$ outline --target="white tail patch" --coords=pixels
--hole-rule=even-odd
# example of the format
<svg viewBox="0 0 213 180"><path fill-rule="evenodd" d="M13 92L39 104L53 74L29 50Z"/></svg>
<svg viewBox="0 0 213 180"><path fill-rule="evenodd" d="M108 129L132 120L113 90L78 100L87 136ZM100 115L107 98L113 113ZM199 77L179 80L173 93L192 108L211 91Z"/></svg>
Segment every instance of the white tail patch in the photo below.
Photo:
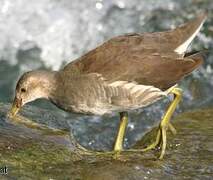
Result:
<svg viewBox="0 0 213 180"><path fill-rule="evenodd" d="M192 35L184 42L174 50L176 53L180 54L184 54L184 52L185 52L192 41L196 36L202 27L206 19L206 17L201 23L200 25Z"/></svg>

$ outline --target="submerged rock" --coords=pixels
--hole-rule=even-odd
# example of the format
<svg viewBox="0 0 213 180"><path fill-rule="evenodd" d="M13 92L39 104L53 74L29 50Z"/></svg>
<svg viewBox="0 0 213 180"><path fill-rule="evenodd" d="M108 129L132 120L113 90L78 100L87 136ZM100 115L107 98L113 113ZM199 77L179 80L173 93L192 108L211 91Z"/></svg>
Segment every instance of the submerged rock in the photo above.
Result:
<svg viewBox="0 0 213 180"><path fill-rule="evenodd" d="M170 179L174 177L177 179L181 179L185 178L190 179L211 179L213 171L212 165L213 161L212 153L213 151L213 142L212 138L213 132L212 122L213 118L213 109L199 110L182 114L175 118L173 124L176 128L178 132L176 136L171 135L168 131L168 141L166 154L163 160L158 160L159 150L154 150L144 153L123 153L119 156L119 160L115 160L112 156L108 155L100 156L80 156L76 151L75 143L66 135L51 133L47 133L43 130L28 128L19 124L15 124L11 120L6 118L6 114L8 109L7 105L0 104L0 165L8 167L8 173L5 177L13 179L32 179L36 177L36 179L100 179L149 179ZM147 133L142 139L136 143L135 148L141 148L150 143L155 137L156 127L151 132ZM29 107L34 111L30 112L33 119L39 112L37 108ZM45 117L53 118L54 115ZM46 120L51 122L51 118Z"/></svg>

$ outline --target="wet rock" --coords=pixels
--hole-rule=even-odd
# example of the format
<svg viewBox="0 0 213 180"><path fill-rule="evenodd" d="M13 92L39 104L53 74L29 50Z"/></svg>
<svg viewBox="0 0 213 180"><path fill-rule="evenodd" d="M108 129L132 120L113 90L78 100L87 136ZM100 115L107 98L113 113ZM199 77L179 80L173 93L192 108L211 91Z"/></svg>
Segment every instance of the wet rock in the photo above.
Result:
<svg viewBox="0 0 213 180"><path fill-rule="evenodd" d="M93 156L79 155L75 150L76 146L73 146L73 139L70 140L67 135L47 134L43 130L28 128L22 125L13 122L5 116L9 106L1 104L0 109L0 165L8 168L7 178L24 179L32 179L36 177L36 179L98 179L132 179L170 179L174 177L177 179L211 179L213 171L212 165L213 161L212 155L213 147L213 142L212 138L213 132L212 122L213 118L213 109L199 110L178 115L174 120L173 124L176 128L178 133L174 136L168 132L168 141L166 154L163 160L156 159L160 153L158 149L143 153L134 153L126 152L121 154L117 161L110 155ZM137 142L134 148L142 148L154 140L156 131L156 127L145 135L141 140ZM31 111L32 118L38 114L38 109L31 107ZM52 121L48 119L46 121Z"/></svg>

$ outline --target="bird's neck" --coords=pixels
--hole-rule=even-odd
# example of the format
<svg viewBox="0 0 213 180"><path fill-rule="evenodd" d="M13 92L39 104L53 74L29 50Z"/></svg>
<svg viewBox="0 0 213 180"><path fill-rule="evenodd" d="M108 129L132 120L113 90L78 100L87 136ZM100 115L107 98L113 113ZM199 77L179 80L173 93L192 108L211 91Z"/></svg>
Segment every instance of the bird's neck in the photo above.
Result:
<svg viewBox="0 0 213 180"><path fill-rule="evenodd" d="M40 85L40 89L37 91L41 91L39 92L41 97L48 99L50 99L52 94L55 90L57 86L57 72L55 71L40 71L39 74L39 82L38 82Z"/></svg>

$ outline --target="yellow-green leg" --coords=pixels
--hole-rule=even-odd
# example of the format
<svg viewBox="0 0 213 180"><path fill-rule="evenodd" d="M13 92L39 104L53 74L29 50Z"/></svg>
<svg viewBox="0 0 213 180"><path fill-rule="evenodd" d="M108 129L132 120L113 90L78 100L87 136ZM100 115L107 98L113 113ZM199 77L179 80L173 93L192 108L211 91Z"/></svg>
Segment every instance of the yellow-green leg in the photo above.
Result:
<svg viewBox="0 0 213 180"><path fill-rule="evenodd" d="M173 134L176 134L176 130L175 129L170 122L171 117L173 114L182 97L182 90L178 88L174 88L172 89L171 89L170 93L174 94L174 99L173 101L168 108L159 126L158 133L157 131L157 136L155 142L148 146L147 148L143 149L143 151L146 151L154 148L158 145L161 144L161 153L159 159L162 159L165 153L167 140L166 132L169 128Z"/></svg>
<svg viewBox="0 0 213 180"><path fill-rule="evenodd" d="M128 113L126 112L121 112L120 115L120 123L118 132L115 142L114 147L114 151L119 152L121 152L123 149L123 142L125 134L126 129L128 122Z"/></svg>

